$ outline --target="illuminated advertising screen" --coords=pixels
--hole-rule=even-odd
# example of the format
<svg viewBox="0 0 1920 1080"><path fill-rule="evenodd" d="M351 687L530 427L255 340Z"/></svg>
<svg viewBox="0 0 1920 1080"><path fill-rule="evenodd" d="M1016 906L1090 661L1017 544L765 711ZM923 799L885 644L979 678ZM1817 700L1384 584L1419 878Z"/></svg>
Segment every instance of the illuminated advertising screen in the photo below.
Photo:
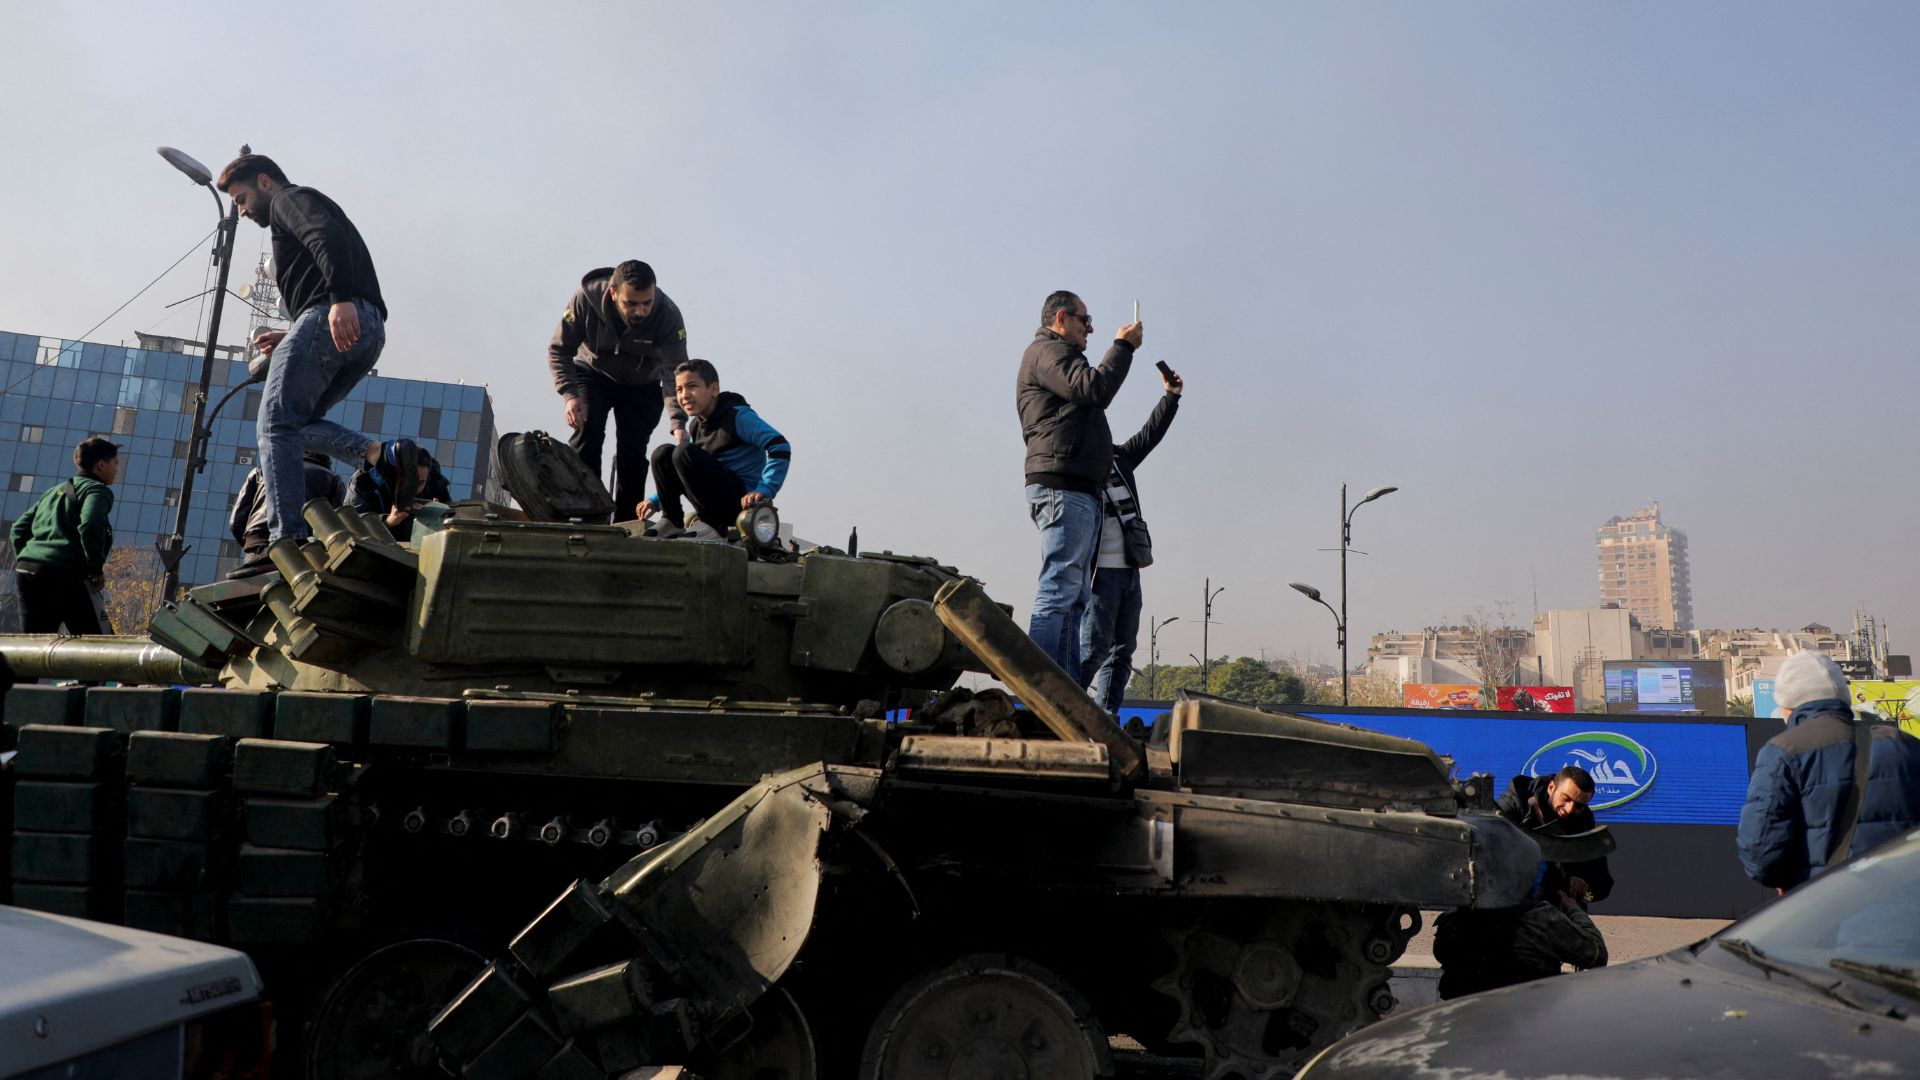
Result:
<svg viewBox="0 0 1920 1080"><path fill-rule="evenodd" d="M1724 662L1719 660L1684 660L1672 661L1604 661L1604 684L1607 713L1619 714L1726 715Z"/></svg>
<svg viewBox="0 0 1920 1080"><path fill-rule="evenodd" d="M1748 753L1745 723L1728 721L1636 720L1601 715L1533 718L1434 710L1362 713L1301 710L1301 714L1420 741L1456 761L1455 776L1491 772L1503 793L1513 776L1549 775L1568 765L1579 765L1593 775L1597 787L1591 804L1601 822L1736 825L1746 795Z"/></svg>

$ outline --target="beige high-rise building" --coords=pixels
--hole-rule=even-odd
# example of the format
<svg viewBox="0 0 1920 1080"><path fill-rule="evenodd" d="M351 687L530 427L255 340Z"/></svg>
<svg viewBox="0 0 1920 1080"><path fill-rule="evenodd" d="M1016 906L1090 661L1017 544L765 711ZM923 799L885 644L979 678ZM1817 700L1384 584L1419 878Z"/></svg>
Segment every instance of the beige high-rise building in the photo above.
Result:
<svg viewBox="0 0 1920 1080"><path fill-rule="evenodd" d="M1686 534L1662 522L1658 501L1625 517L1615 516L1597 530L1596 543L1602 607L1618 607L1631 613L1645 629L1692 630L1693 616Z"/></svg>

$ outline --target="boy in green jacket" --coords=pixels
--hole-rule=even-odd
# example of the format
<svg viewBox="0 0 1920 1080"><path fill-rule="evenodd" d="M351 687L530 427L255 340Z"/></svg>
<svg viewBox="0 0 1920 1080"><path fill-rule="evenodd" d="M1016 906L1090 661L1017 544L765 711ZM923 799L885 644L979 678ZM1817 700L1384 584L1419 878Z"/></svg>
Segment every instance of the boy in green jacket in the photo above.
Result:
<svg viewBox="0 0 1920 1080"><path fill-rule="evenodd" d="M104 567L113 539L110 516L114 500L110 485L117 479L119 446L97 436L82 440L73 453L78 472L73 479L50 490L12 525L10 537L16 556L15 569L26 634L58 633L63 623L69 635L105 634L92 595L104 582Z"/></svg>

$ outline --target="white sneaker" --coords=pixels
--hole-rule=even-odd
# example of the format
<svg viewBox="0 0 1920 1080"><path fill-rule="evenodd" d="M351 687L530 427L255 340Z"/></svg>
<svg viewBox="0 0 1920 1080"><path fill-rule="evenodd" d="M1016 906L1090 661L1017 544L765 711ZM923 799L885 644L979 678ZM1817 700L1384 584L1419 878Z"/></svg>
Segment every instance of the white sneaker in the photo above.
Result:
<svg viewBox="0 0 1920 1080"><path fill-rule="evenodd" d="M721 537L716 530L703 521L696 519L691 519L680 538L696 540L719 541Z"/></svg>

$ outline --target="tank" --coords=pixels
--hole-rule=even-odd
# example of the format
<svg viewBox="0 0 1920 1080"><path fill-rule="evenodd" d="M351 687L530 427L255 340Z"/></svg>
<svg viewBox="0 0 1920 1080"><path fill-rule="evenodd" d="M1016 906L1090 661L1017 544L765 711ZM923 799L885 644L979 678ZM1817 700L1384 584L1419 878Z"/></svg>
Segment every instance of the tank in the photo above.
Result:
<svg viewBox="0 0 1920 1080"><path fill-rule="evenodd" d="M152 640L0 638L10 676L118 680L123 686L16 686L7 694L0 750L16 740L11 902L239 946L259 963L281 1027L276 1076L600 1077L653 1066L657 1077L1107 1076L1115 1069L1110 1037L1124 1035L1211 1078L1287 1076L1322 1046L1393 1009L1388 972L1427 910L1506 907L1524 900L1542 853L1534 839L1485 811L1424 744L1204 696L1186 695L1147 733L1126 733L1041 653L977 582L932 559L787 547L761 528L733 544L652 539L629 527L521 520L499 508L466 506L403 546L377 520L309 504L314 540L273 545L274 574L194 589L153 619ZM953 689L966 671L989 671L1020 700Z"/></svg>

